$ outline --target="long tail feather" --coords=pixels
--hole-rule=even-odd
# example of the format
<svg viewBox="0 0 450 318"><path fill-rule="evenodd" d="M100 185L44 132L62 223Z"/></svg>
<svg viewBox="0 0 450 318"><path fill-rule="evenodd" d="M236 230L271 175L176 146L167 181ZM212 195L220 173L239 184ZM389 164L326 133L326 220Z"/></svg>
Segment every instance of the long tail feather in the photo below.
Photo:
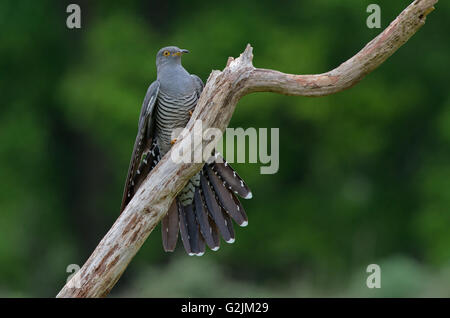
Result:
<svg viewBox="0 0 450 318"><path fill-rule="evenodd" d="M235 203L240 214L241 214L244 221L240 224L238 224L242 227L244 227L248 225L248 218L242 205L239 199L234 195L233 194L233 198L235 202Z"/></svg>
<svg viewBox="0 0 450 318"><path fill-rule="evenodd" d="M230 234L230 238L225 242L229 243L234 243L235 241L235 235L233 226L232 221L228 213L222 208L221 207L223 217L225 221L225 224Z"/></svg>
<svg viewBox="0 0 450 318"><path fill-rule="evenodd" d="M239 225L243 224L246 221L240 211L240 207L235 202L233 193L228 189L225 186L221 181L217 175L212 169L209 165L205 165L204 171L206 170L209 180L212 185L222 207Z"/></svg>
<svg viewBox="0 0 450 318"><path fill-rule="evenodd" d="M195 192L194 200L195 206L195 212L197 221L199 225L200 231L207 244L212 250L218 250L218 245L213 236L213 229L208 219L208 215L204 206L203 199L198 187Z"/></svg>
<svg viewBox="0 0 450 318"><path fill-rule="evenodd" d="M200 234L199 228L195 216L193 207L192 203L188 205L184 206L184 208L187 224L188 239L189 239L191 250L194 254L199 256L204 254L204 243L202 244L203 239Z"/></svg>
<svg viewBox="0 0 450 318"><path fill-rule="evenodd" d="M217 251L220 247L220 242L219 231L217 227L217 226L212 219L213 218L208 218L212 231L212 235L214 243L215 248L210 248L214 251Z"/></svg>
<svg viewBox="0 0 450 318"><path fill-rule="evenodd" d="M162 240L164 249L166 252L174 250L176 246L178 237L179 227L179 219L178 214L177 199L174 199L167 213L163 219L161 227L162 235Z"/></svg>
<svg viewBox="0 0 450 318"><path fill-rule="evenodd" d="M185 210L182 205L178 201L179 224L180 232L183 245L188 255L195 255L195 254L192 250L190 243L188 231L187 219L186 217Z"/></svg>
<svg viewBox="0 0 450 318"><path fill-rule="evenodd" d="M199 248L197 254L196 252L196 256L202 256L205 252L205 245L206 247L205 241L199 231L198 234L199 238L198 242L198 246Z"/></svg>
<svg viewBox="0 0 450 318"><path fill-rule="evenodd" d="M208 165L212 168L225 184L226 187L243 198L248 199L252 198L252 192L241 177L237 173L225 160L220 154L216 153L216 161Z"/></svg>
<svg viewBox="0 0 450 318"><path fill-rule="evenodd" d="M227 226L227 223L224 218L221 208L218 204L214 193L208 181L203 173L201 175L201 184L207 208L210 215L213 220L217 226L221 235L226 242L232 239L231 234Z"/></svg>

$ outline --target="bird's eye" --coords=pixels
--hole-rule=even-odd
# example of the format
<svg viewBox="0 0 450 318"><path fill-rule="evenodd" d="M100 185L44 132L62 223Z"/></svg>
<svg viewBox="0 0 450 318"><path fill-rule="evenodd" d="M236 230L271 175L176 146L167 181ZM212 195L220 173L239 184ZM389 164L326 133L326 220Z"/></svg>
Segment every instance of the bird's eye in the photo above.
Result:
<svg viewBox="0 0 450 318"><path fill-rule="evenodd" d="M165 56L169 56L170 54L170 52L168 51L164 51L163 54Z"/></svg>

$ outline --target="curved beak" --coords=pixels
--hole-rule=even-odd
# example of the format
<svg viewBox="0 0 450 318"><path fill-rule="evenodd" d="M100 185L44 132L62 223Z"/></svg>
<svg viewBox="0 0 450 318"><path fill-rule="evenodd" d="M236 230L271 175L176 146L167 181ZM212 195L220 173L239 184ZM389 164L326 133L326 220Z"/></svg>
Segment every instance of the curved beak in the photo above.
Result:
<svg viewBox="0 0 450 318"><path fill-rule="evenodd" d="M180 52L182 54L189 53L189 51L185 49L181 49Z"/></svg>

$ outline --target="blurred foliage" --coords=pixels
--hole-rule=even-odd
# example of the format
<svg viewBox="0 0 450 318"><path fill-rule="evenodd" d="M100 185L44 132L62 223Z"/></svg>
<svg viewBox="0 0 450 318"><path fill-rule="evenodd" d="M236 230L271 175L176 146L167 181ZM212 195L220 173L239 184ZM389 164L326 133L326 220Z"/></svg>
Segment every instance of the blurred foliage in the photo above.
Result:
<svg viewBox="0 0 450 318"><path fill-rule="evenodd" d="M176 253L167 254L162 251L159 228L152 234L133 261L113 292L115 296L450 296L450 274L450 99L448 93L449 20L450 2L440 1L422 29L384 64L355 87L335 95L318 98L303 98L261 93L246 96L239 103L229 127L280 127L280 169L276 175L261 175L257 164L234 164L236 168L252 188L255 198L244 203L250 222L248 228L236 229L237 241L231 246L223 243L219 253L208 252L201 258L187 258L180 245ZM223 69L228 56L238 56L249 42L254 46L254 66L301 74L321 73L335 67L354 54L381 31L366 28L366 7L372 1L258 1L232 2L176 1L167 2L139 1L80 1L83 28L71 31L65 27L67 1L5 1L0 2L0 24L3 34L0 44L0 87L2 99L0 110L0 205L0 296L53 296L65 282L67 264L82 264L118 216L123 184L135 135L140 106L147 87L155 78L155 52L165 45L176 45L192 52L183 59L184 67L206 80L211 69ZM372 263L380 264L382 271L382 289L373 292L365 287L366 267ZM410 1L381 1L383 29Z"/></svg>
<svg viewBox="0 0 450 318"><path fill-rule="evenodd" d="M227 271L219 263L209 260L200 260L196 258L178 258L165 267L156 267L150 266L145 269L124 290L112 293L112 297L209 297L213 296L218 297L450 297L450 289L448 285L450 278L449 266L444 270L430 272L430 269L408 258L397 256L385 260L381 260L379 264L381 268L381 288L370 289L366 287L367 275L364 270L354 273L346 280L325 287L319 285L313 275L307 275L293 274L289 281L282 280L264 284L257 281L251 281L226 275Z"/></svg>

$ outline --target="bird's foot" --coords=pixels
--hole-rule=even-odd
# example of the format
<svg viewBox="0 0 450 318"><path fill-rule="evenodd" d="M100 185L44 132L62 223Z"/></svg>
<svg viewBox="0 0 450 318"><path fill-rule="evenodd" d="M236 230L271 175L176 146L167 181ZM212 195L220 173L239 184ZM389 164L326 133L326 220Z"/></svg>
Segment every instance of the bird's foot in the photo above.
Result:
<svg viewBox="0 0 450 318"><path fill-rule="evenodd" d="M191 117L193 113L194 112L190 110L189 113L190 118Z"/></svg>
<svg viewBox="0 0 450 318"><path fill-rule="evenodd" d="M171 145L172 145L176 143L177 139L173 139L172 141L171 139Z"/></svg>

